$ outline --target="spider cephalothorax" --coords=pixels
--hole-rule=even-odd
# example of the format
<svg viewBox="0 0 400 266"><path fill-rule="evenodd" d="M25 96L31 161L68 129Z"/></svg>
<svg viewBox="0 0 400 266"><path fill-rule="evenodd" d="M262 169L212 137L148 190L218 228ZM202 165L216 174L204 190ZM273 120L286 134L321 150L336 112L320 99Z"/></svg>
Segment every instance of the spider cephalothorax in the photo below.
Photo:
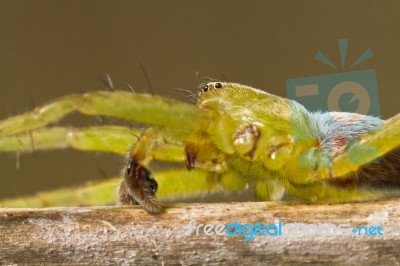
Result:
<svg viewBox="0 0 400 266"><path fill-rule="evenodd" d="M123 171L123 179L119 189L119 202L128 205L139 203L150 212L157 213L162 210L156 198L165 199L179 198L216 192L222 188L236 192L254 184L257 200L279 200L286 190L287 195L310 202L341 202L373 199L398 195L400 180L399 174L400 140L400 114L386 121L371 117L348 113L312 113L296 102L242 84L223 82L211 82L201 86L196 105L148 94L134 94L123 91L103 91L64 97L25 114L0 121L0 151L30 151L34 145L36 150L70 147L88 151L103 151L121 154L128 152L128 161ZM79 128L48 126L74 110L84 114L109 116L151 125L140 132L128 127L106 126ZM154 160L178 163L180 167L161 171L150 172L150 162Z"/></svg>

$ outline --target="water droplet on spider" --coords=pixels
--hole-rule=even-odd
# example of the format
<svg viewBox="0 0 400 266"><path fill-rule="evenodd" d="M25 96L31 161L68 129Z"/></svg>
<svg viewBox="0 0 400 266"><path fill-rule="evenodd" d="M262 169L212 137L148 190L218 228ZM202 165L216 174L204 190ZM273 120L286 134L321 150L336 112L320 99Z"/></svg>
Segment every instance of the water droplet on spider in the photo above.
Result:
<svg viewBox="0 0 400 266"><path fill-rule="evenodd" d="M270 159L274 159L272 160L276 159L276 152L272 152L274 153L271 153L270 157L272 158Z"/></svg>

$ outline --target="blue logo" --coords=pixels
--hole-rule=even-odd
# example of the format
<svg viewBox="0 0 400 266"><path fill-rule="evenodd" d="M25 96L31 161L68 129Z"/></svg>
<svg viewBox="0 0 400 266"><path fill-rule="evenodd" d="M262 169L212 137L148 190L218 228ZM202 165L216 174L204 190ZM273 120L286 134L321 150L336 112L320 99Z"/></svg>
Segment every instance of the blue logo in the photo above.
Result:
<svg viewBox="0 0 400 266"><path fill-rule="evenodd" d="M376 117L380 117L380 111L378 89L375 69L366 69L368 70L350 71L313 76L289 79L286 84L288 98L296 101L302 104L308 111L341 112L346 112L357 113L363 115L368 115ZM348 41L345 39L339 39L339 45L341 60L341 68L345 68L346 61L347 45ZM336 70L339 69L322 52L318 51L315 57L318 60ZM369 58L373 55L371 50L367 49L349 68L353 68Z"/></svg>
<svg viewBox="0 0 400 266"><path fill-rule="evenodd" d="M377 128L381 125L381 121L377 118L381 117L380 110L378 88L375 69L370 69L353 71L352 69L369 58L373 55L371 49L367 49L356 61L349 66L349 71L343 71L346 67L347 39L341 39L338 41L341 60L341 71L339 72L316 76L312 76L288 79L286 85L288 98L297 102L304 106L307 110L314 112L318 111L325 113L324 117L320 116L321 119L335 121L337 127L351 123L355 127L359 125L371 123L364 121L372 119ZM315 59L336 70L339 68L320 51L315 54ZM331 149L338 143L347 137L338 132L338 135L333 136L330 145ZM314 167L314 165L307 165L310 154L304 154L299 163L301 167ZM336 112L344 112L353 113L350 119L344 119L344 115ZM294 136L300 141L303 137L294 128ZM319 167L330 167L330 159L326 162L322 162ZM367 151L376 153L377 149L374 147L368 147ZM354 162L360 159L355 156L354 160L350 153L348 158ZM331 151L327 154L332 155Z"/></svg>

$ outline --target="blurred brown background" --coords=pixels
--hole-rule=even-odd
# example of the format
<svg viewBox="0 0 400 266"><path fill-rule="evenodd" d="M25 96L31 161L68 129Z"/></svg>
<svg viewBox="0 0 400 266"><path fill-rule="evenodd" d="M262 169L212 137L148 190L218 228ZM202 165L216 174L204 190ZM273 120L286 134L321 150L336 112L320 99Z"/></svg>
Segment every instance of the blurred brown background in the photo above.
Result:
<svg viewBox="0 0 400 266"><path fill-rule="evenodd" d="M195 87L204 77L223 78L257 87L282 96L286 96L285 81L290 78L331 73L336 71L313 59L317 50L321 50L337 65L340 61L337 39L349 38L347 61L352 63L369 47L375 55L354 70L374 68L377 73L382 117L387 118L399 112L400 28L400 1L211 1L147 1L61 0L57 1L1 0L0 7L0 119L27 111L38 105L56 97L71 93L106 89L99 79L109 73L117 87L124 87L125 82L131 82L138 91L149 89L139 63L145 67L155 93L185 100L185 94L175 89L180 88L196 91ZM21 155L20 170L16 169L16 154L0 154L0 198L19 195L81 183L86 180L103 179L104 175L113 176L119 173L122 160L118 156L85 154L74 151L54 151ZM81 117L75 116L68 123L79 124ZM95 125L95 119L89 119L84 123Z"/></svg>

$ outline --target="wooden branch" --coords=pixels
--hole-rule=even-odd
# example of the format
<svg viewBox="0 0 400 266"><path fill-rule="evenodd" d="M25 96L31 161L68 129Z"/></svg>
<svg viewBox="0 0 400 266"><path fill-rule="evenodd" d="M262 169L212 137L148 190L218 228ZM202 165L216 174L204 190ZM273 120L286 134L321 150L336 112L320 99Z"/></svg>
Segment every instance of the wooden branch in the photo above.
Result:
<svg viewBox="0 0 400 266"><path fill-rule="evenodd" d="M183 204L167 206L164 213L152 216L139 207L49 208L46 209L0 209L0 261L4 264L61 263L66 264L155 264L159 265L194 264L273 264L359 264L389 265L400 261L400 229L400 199L373 202L330 205L311 205L288 203L256 202L207 204ZM352 227L367 226L379 226L383 228L383 235L352 234L345 236L307 235L306 231L282 236L256 236L251 240L247 241L245 236L232 236L204 235L202 226L198 236L194 231L190 236L187 231L190 220L195 220L191 224L228 224L236 221L241 224L262 222L263 224L283 222L290 223L319 224L317 223L348 224Z"/></svg>

